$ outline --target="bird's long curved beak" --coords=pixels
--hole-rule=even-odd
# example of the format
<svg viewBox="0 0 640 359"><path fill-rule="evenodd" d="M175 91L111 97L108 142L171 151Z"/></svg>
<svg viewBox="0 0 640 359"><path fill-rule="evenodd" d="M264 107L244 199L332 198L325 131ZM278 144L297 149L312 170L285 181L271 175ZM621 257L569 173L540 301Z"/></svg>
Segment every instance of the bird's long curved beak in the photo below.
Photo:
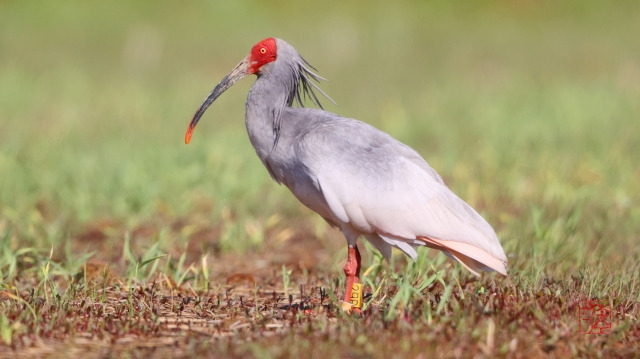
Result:
<svg viewBox="0 0 640 359"><path fill-rule="evenodd" d="M190 141L195 127L201 117L207 109L218 97L235 83L246 76L250 74L249 70L250 60L248 56L240 62L229 74L225 76L204 101L194 115L190 123L185 136L185 142L187 145Z"/></svg>

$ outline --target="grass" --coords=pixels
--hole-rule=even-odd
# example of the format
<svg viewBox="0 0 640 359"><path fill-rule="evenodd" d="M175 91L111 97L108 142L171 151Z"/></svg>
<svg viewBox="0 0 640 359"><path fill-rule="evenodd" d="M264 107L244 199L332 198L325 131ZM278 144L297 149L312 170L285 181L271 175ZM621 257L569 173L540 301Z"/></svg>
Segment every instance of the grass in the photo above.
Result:
<svg viewBox="0 0 640 359"><path fill-rule="evenodd" d="M20 354L59 357L294 357L633 357L638 350L640 297L640 251L637 244L640 219L640 131L640 55L637 3L484 1L461 5L448 2L337 3L324 7L300 3L169 4L117 2L90 5L76 1L52 3L5 1L0 6L0 235L0 356ZM242 123L244 99L252 80L241 81L209 110L189 147L181 142L192 113L215 83L245 55L252 44L266 36L280 36L294 45L329 81L320 85L339 105L327 104L328 110L369 122L417 149L459 195L481 212L496 229L510 261L508 279L488 274L478 280L442 255L423 250L415 264L396 254L388 264L369 246L365 250L365 306L363 318L347 317L338 310L343 288L344 238L272 181L251 148ZM580 334L579 307L586 300L598 300L612 309L612 332L607 335Z"/></svg>

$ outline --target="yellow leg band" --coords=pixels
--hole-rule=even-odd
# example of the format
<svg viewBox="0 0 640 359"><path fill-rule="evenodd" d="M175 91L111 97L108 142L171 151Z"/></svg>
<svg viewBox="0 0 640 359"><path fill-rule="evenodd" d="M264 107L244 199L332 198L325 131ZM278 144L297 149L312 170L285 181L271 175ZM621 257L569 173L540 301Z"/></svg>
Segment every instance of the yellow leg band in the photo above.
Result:
<svg viewBox="0 0 640 359"><path fill-rule="evenodd" d="M353 308L361 308L362 306L362 283L353 283L352 288L352 290L350 300L350 304L351 304Z"/></svg>

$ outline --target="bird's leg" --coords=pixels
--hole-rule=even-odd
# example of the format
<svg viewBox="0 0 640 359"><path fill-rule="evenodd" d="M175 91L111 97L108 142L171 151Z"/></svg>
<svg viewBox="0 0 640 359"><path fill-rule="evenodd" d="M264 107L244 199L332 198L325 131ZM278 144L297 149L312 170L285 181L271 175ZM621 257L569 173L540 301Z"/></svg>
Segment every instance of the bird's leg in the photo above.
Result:
<svg viewBox="0 0 640 359"><path fill-rule="evenodd" d="M360 309L362 302L362 286L360 283L361 255L356 245L348 245L348 256L347 261L343 269L346 276L346 287L344 300L342 304L342 309L348 313L349 313L353 310L360 314Z"/></svg>

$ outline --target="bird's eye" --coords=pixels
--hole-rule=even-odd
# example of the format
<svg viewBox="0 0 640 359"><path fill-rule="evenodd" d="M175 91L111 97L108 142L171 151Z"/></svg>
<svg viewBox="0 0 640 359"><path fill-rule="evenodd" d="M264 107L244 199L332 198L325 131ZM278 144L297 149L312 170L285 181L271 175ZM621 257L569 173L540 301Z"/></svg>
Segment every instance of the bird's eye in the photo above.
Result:
<svg viewBox="0 0 640 359"><path fill-rule="evenodd" d="M259 50L261 54L265 54L267 52L266 48L262 47L263 48L259 48L261 49Z"/></svg>

